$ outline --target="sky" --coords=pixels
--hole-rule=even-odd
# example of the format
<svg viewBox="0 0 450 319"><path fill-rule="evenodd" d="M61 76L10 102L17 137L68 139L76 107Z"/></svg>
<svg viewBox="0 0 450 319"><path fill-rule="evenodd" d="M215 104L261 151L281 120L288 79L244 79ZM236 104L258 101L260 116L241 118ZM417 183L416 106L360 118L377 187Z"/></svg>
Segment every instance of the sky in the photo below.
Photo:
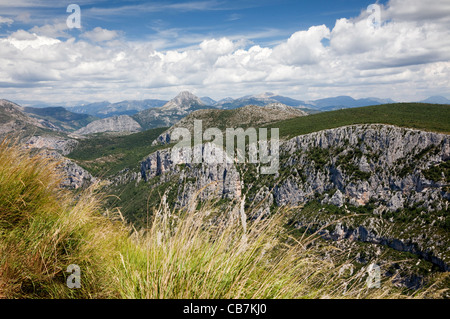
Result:
<svg viewBox="0 0 450 319"><path fill-rule="evenodd" d="M303 100L309 100L344 95L360 98L367 97L391 98L397 101L418 101L433 95L440 95L450 98L450 1L446 0L344 0L316 0L312 1L286 0L273 1L265 0L160 1L110 0L97 1L85 0L0 0L0 97L15 101L40 101L51 104L76 104L80 101L92 102L172 98L181 91L187 90L201 97L208 96L217 100L227 97L238 97L269 92ZM69 3L78 5L80 19L76 19L77 10L68 10Z"/></svg>

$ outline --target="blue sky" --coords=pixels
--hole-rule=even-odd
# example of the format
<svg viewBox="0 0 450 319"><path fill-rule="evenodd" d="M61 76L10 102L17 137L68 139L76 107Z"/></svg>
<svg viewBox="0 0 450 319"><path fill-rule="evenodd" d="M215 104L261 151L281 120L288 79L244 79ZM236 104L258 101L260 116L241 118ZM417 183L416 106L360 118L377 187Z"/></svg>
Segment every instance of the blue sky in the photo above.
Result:
<svg viewBox="0 0 450 319"><path fill-rule="evenodd" d="M93 27L99 25L103 25L109 29L116 29L123 30L127 38L134 39L153 38L166 30L174 30L174 40L183 36L197 36L206 38L223 37L248 37L255 42L268 45L286 38L299 29L305 29L312 25L325 24L332 27L337 18L356 16L373 1L356 1L330 0L312 1L284 0L278 1L256 0L242 0L240 1L177 1L152 2L146 1L115 1L96 6L86 6L87 10L86 25Z"/></svg>
<svg viewBox="0 0 450 319"><path fill-rule="evenodd" d="M365 1L361 0L305 1L280 0L202 1L93 1L89 0L69 1L17 0L13 2L0 0L0 97L21 100L65 101L83 98L91 101L151 98L170 98L179 91L187 89L201 96L207 95L217 99L229 96L235 97L269 91L305 100L340 95L359 97L373 96L401 100L417 100L432 95L443 95L449 97L450 1L434 0L428 2L413 0ZM69 29L65 21L69 15L65 10L70 3L77 3L81 9L81 29ZM380 11L381 25L375 27L367 23L370 15L366 8L376 2Z"/></svg>
<svg viewBox="0 0 450 319"><path fill-rule="evenodd" d="M1 30L2 36L19 29L29 30L35 26L42 26L65 20L69 14L65 10L70 3L79 4L82 12L82 30L74 29L68 33L77 38L83 31L100 27L111 30L120 30L123 37L131 41L153 40L159 37L170 39L172 43L160 48L169 49L180 48L196 43L199 39L223 37L238 38L246 38L258 44L272 46L287 38L297 30L306 29L313 25L325 24L332 29L336 20L344 17L349 18L357 16L371 4L374 0L318 0L314 1L282 0L275 1L265 0L220 0L210 1L206 0L192 1L142 1L138 0L118 1L48 1L18 1L16 6L12 1L2 11L2 17L12 18L23 15L25 19L19 19L13 24L4 26ZM386 1L378 1L380 5Z"/></svg>

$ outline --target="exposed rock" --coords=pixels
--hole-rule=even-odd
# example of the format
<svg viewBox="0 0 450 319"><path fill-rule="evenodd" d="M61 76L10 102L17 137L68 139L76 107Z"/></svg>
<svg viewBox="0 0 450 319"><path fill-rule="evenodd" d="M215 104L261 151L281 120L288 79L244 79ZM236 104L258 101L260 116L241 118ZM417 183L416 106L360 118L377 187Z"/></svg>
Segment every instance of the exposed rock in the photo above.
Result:
<svg viewBox="0 0 450 319"><path fill-rule="evenodd" d="M98 180L91 175L91 174L74 162L58 153L58 152L45 149L44 148L41 152L42 155L56 160L59 162L58 167L61 171L63 178L61 185L64 188L75 190L75 189L86 188Z"/></svg>
<svg viewBox="0 0 450 319"><path fill-rule="evenodd" d="M351 204L363 205L372 200L380 203L384 203L393 211L406 205L413 205L424 199L436 202L443 200L442 187L446 185L429 181L423 176L422 171L437 163L447 160L450 156L450 139L448 135L403 128L386 125L357 125L328 130L296 137L282 143L280 157L288 159L281 162L280 170L292 163L301 170L306 179L298 178L290 179L280 183L279 187L274 187L274 194L278 205L295 204L314 198L315 194L322 194L337 188ZM326 163L320 167L315 166L317 159L310 156L311 149L321 149L322 159ZM416 158L420 152L424 153L418 161Z"/></svg>
<svg viewBox="0 0 450 319"><path fill-rule="evenodd" d="M343 195L339 189L333 194L333 195L330 200L329 203L336 206L341 207L342 207L344 203L344 199Z"/></svg>
<svg viewBox="0 0 450 319"><path fill-rule="evenodd" d="M60 151L62 155L67 155L78 145L78 141L73 139L69 139L51 136L33 136L25 142L25 147L30 148L35 148L39 149L46 148L51 150L55 150Z"/></svg>
<svg viewBox="0 0 450 319"><path fill-rule="evenodd" d="M357 206L365 205L371 201L378 204L380 214L384 209L391 211L422 203L428 209L448 206L447 193L442 191L445 184L427 180L421 171L450 158L450 140L448 135L384 125L355 125L318 132L296 137L281 143L280 150L280 170L288 168L296 170L298 174L290 174L287 178L280 180L271 190L277 205L297 205L334 190L333 198L327 199L334 205L341 206L347 201L351 204ZM171 161L169 149L151 154L141 165L142 179L149 179L157 175L180 173L180 168L175 168ZM191 176L202 178L203 174L216 176L217 174L199 164L184 166ZM223 165L219 164L217 168L220 172L231 171L236 172L236 182L241 178L232 164ZM311 156L313 149L318 149L318 155ZM324 164L317 165L319 161Z"/></svg>
<svg viewBox="0 0 450 319"><path fill-rule="evenodd" d="M388 125L379 125L373 124L342 127L299 136L280 143L280 171L288 170L289 174L279 174L273 177L274 184L266 181L264 185L258 185L259 176L255 177L252 187L261 187L261 192L247 199L251 202L265 198L272 198L274 204L295 206L300 205L322 196L322 201L341 207L346 203L356 206L363 206L371 202L376 208L373 212L376 216L414 206L421 207L428 213L444 208L448 208L448 193L443 189L447 186L444 181L430 181L425 178L423 171L450 159L450 140L449 135L402 128ZM149 155L141 164L141 177L147 181L157 177L163 182L172 181L171 185L176 188L177 205L186 205L197 192L203 188L199 198L206 198L214 194L220 198L240 199L249 184L244 182L234 164L219 164L215 165L199 164L178 165L172 161L170 148ZM410 252L434 263L443 269L448 269L450 261L446 246L446 240L433 233L432 224L417 234L417 227L423 227L416 223L407 226L401 233L388 221L380 224L380 217L375 221L369 218L364 224L341 224L331 233L324 229L323 234L333 239L343 238L384 245L400 251ZM268 204L256 213L265 213L269 211L272 204ZM414 227L414 235L408 232L409 227ZM428 235L425 239L421 237L424 233Z"/></svg>
<svg viewBox="0 0 450 319"><path fill-rule="evenodd" d="M193 107L201 106L205 106L205 105L202 100L193 94L187 91L184 91L180 93L174 98L165 104L162 108L162 110L183 110L185 111L192 108Z"/></svg>
<svg viewBox="0 0 450 319"><path fill-rule="evenodd" d="M74 134L83 135L105 132L137 132L142 130L142 127L134 119L129 116L125 115L121 115L98 120L90 123L86 126L74 132Z"/></svg>
<svg viewBox="0 0 450 319"><path fill-rule="evenodd" d="M396 192L389 201L388 203L388 207L390 211L396 211L404 207L403 204L403 198L400 192Z"/></svg>
<svg viewBox="0 0 450 319"><path fill-rule="evenodd" d="M217 196L222 198L237 199L241 197L241 183L238 172L233 164L228 164L225 158L223 163L215 164L184 164L181 160L173 161L171 149L167 149L150 154L141 164L141 175L143 180L147 181L159 175L162 182L171 181L177 181L179 205L183 206L187 204L193 196L197 196L197 192L202 189L198 196L201 199L211 198L211 196ZM207 146L214 147L210 142L201 146L201 151L203 155Z"/></svg>

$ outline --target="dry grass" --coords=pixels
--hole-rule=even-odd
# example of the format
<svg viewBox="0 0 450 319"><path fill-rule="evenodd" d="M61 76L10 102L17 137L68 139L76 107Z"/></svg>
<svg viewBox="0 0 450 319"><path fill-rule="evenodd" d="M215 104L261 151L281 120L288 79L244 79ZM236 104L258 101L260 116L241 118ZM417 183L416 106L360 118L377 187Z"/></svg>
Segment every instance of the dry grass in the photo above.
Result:
<svg viewBox="0 0 450 319"><path fill-rule="evenodd" d="M239 203L225 211L218 211L215 205L205 205L198 209L195 202L182 211L173 211L163 202L154 210L147 229L137 232L119 220L120 214L101 211L101 196L92 188L77 196L59 188L61 177L56 168L57 163L39 156L33 156L4 140L0 146L0 297L13 298L275 298L399 298L412 297L400 293L385 279L380 289L368 289L365 283L366 273L364 269L353 275L342 275L342 265L333 260L326 259L310 244L314 237L292 239L284 226L290 211L282 210L272 217L250 221ZM67 268L71 263L81 267L81 289L70 289L66 286ZM413 297L424 297L424 292Z"/></svg>

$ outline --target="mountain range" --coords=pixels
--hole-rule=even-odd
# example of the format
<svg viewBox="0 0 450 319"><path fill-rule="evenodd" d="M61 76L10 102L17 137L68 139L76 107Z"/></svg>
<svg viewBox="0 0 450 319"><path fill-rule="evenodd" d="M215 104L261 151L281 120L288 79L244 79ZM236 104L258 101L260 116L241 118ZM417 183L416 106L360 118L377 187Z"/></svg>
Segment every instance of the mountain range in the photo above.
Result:
<svg viewBox="0 0 450 319"><path fill-rule="evenodd" d="M391 99L383 99L372 97L355 99L350 96L340 96L307 101L299 100L279 95L269 92L257 95L248 95L237 99L227 98L217 101L207 97L202 98L203 101L215 107L225 109L231 109L241 107L247 105L252 105L263 106L272 103L282 103L286 105L303 109L310 113L314 113L318 111L326 111L344 108L361 107L365 106L387 104L397 102ZM434 96L418 102L421 103L444 104L450 104L450 100L449 100L442 96Z"/></svg>
<svg viewBox="0 0 450 319"><path fill-rule="evenodd" d="M111 103L107 101L91 103L76 106L66 107L71 112L83 114L87 114L101 118L120 115L133 115L139 112L150 108L159 107L163 106L167 101L160 100L156 99L147 99L145 100L128 100L115 103Z"/></svg>
<svg viewBox="0 0 450 319"><path fill-rule="evenodd" d="M396 103L307 114L298 105L294 107L281 103L232 107L233 100L227 99L211 107L206 101L188 92L182 92L172 100L131 115L125 114L99 118L86 114L78 114L56 107L39 109L21 106L6 100L0 100L0 135L7 136L16 133L24 136L19 142L25 147L41 150L60 161L67 176L65 186L70 189L84 188L99 180L108 199L104 204L109 210L119 206L125 219L139 228L148 216L148 207L158 207L162 196L171 208L184 207L195 195L200 200L219 199L218 205L240 203L249 219L276 213L279 207L295 207L300 210L287 225L297 232L317 231L323 240L332 241L331 245L346 253L357 268L375 260L389 273L402 272L398 279L401 286L414 289L421 288L429 277L450 270L450 256L448 250L450 219L448 212L450 193L449 113L450 104ZM198 165L176 163L171 156L171 133L175 127L191 127L193 120L204 120L203 128L252 127L279 128L280 141L279 168L275 175L262 175L259 164L245 163L225 163L214 166L205 163ZM345 97L312 101L304 104L319 109L344 106L355 107L366 102L383 102L375 99L357 100ZM270 93L240 98L235 104L250 102L261 104L283 98ZM440 97L431 97L436 101L446 102ZM124 132L118 135L105 132Z"/></svg>
<svg viewBox="0 0 450 319"><path fill-rule="evenodd" d="M298 108L311 114L321 111L326 111L344 108L359 107L392 103L396 103L396 101L389 99L382 99L374 97L355 99L350 96L341 96L325 98L313 100L300 100L268 92L255 95L249 95L238 98L233 98L229 97L217 101L210 97L205 96L200 98L188 92L184 92L185 95L189 95L192 101L188 101L188 105L192 103L188 108L195 109L200 109L204 107L222 109L232 109L248 105L264 106L268 104L279 103ZM99 118L104 118L113 116L124 115L132 116L140 112L163 107L167 110L172 110L179 109L181 100L173 102L181 97L176 97L172 100L168 101L157 99L135 100L129 100L113 103L106 101L90 103L85 102L74 106L72 102L62 106L70 112L90 115ZM450 100L442 96L432 96L428 98L417 102L421 103L442 104L450 104ZM35 108L43 108L47 105L42 102L35 101L30 104Z"/></svg>
<svg viewBox="0 0 450 319"><path fill-rule="evenodd" d="M214 127L224 130L227 128L236 127L243 128L256 127L282 120L290 119L309 115L305 112L281 103L274 103L263 106L248 105L243 107L228 110L210 109L196 110L180 120L159 136L153 143L153 145L170 143L172 131L176 128L187 128L193 134L194 120L201 120L203 126L207 128Z"/></svg>
<svg viewBox="0 0 450 319"><path fill-rule="evenodd" d="M395 103L392 99L367 98L355 99L349 96L342 96L306 101L298 100L268 92L256 95L248 95L237 99L227 98L217 101L209 97L200 98L188 91L184 91L169 101L152 99L142 100L130 100L114 103L105 101L68 107L23 107L8 101L15 105L14 109L29 117L28 121L40 129L46 129L83 135L107 132L122 132L126 133L135 132L161 127L170 127L194 111L205 109L220 110L230 110L239 109L250 105L258 107L263 107L269 105L284 105L284 107L292 107L306 114L313 114L319 112L341 109ZM450 104L450 100L440 96L431 96L422 103ZM252 109L251 116L255 116L256 109ZM12 130L8 129L3 124L3 130Z"/></svg>

